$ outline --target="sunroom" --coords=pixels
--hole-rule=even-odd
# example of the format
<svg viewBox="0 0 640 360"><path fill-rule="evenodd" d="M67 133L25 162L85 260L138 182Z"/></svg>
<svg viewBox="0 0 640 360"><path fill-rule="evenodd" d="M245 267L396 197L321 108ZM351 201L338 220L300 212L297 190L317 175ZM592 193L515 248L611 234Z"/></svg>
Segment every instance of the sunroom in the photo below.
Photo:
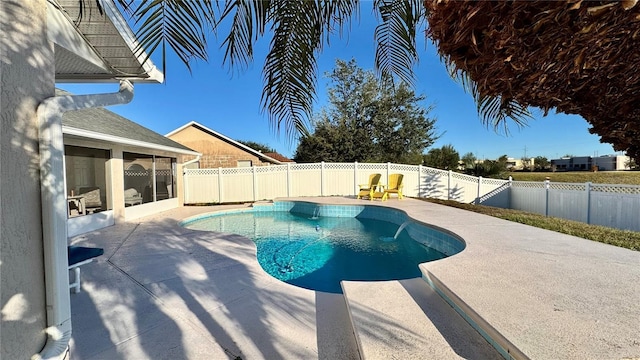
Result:
<svg viewBox="0 0 640 360"><path fill-rule="evenodd" d="M182 187L181 169L184 162L197 159L200 154L161 135L103 108L93 108L66 112L62 120L64 139L65 190L67 199L67 219L68 237L112 225L119 221L127 221L180 206L182 197L181 191ZM58 94L63 95L64 91L58 90Z"/></svg>

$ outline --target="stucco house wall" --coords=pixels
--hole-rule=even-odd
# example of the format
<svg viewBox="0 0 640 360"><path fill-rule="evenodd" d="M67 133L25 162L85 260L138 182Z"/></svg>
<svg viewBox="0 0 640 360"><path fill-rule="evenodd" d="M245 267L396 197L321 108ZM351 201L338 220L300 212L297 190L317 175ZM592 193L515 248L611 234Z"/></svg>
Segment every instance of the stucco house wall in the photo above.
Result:
<svg viewBox="0 0 640 360"><path fill-rule="evenodd" d="M45 99L54 95L54 79L53 48L46 35L46 0L0 0L0 67L1 81L0 110L1 114L0 151L1 182L0 187L0 222L1 226L0 265L1 282L0 287L0 359L28 359L41 350L46 340L44 329L46 325L45 293L43 255L43 240L41 222L39 167L37 106Z"/></svg>
<svg viewBox="0 0 640 360"><path fill-rule="evenodd" d="M78 107L105 106L126 103L131 82L162 83L162 75L150 61L141 62L146 54L134 55L135 42L128 41L133 35L112 2L101 2L102 7L111 11L96 15L93 28L103 35L105 53L100 53L88 41L64 14L69 8L60 8L60 2L44 0L0 0L0 203L0 359L63 358L71 335L70 310L66 252L65 189L60 118L69 108ZM56 98L55 83L60 80L107 81L121 84L119 94L94 94L81 97ZM122 150L114 149L115 158L106 165L113 171L112 189L122 189ZM85 9L98 7L94 1L84 1ZM113 201L122 201L122 191L113 193ZM121 70L129 65L141 70L132 73ZM131 53L126 59L113 48ZM91 27L90 20L85 20L82 26ZM69 6L79 7L75 1L68 1ZM105 169L107 179L112 175Z"/></svg>
<svg viewBox="0 0 640 360"><path fill-rule="evenodd" d="M255 155L225 139L217 136L195 125L191 125L182 128L167 135L167 137L181 144L202 154L199 162L200 168L237 167L240 161L251 161L251 166L265 166L279 163L268 159Z"/></svg>

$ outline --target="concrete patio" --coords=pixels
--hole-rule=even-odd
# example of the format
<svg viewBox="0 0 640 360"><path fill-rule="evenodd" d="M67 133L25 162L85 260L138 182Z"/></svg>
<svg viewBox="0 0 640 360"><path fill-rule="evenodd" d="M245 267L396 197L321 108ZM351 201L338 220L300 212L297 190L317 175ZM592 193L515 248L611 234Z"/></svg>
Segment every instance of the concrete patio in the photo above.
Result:
<svg viewBox="0 0 640 360"><path fill-rule="evenodd" d="M438 358L487 358L499 355L439 296L428 295L433 291L425 281L403 281L386 284L345 284L348 301L342 295L317 292L288 285L266 274L256 260L254 242L236 235L194 231L180 227L177 223L188 216L249 205L227 205L211 207L186 207L74 237L71 244L103 247L106 254L82 268L82 293L71 295L73 331L70 359L344 359L401 357L421 359L436 343ZM368 204L400 208L419 221L447 229L466 240L467 249L449 258L420 265L425 279L433 282L455 307L468 312L467 318L509 351L510 356L540 359L619 359L640 357L640 253L414 199L371 202L349 198L331 197L290 199L335 204ZM407 299L400 292L413 296L414 307L401 304ZM412 336L398 343L393 335L403 332ZM409 309L417 314L396 314L398 308ZM359 318L369 323L351 324ZM371 334L368 341L361 331Z"/></svg>

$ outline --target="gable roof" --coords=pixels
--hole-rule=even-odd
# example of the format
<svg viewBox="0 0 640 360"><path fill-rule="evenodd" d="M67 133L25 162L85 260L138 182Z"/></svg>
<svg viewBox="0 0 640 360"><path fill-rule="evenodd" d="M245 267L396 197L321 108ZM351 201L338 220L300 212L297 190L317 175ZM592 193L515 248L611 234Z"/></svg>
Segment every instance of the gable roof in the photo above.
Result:
<svg viewBox="0 0 640 360"><path fill-rule="evenodd" d="M225 136L201 124L194 121L192 121L172 131L164 136L169 137L189 127L194 127L202 131L220 139L249 153L256 156L261 159L265 160L274 164L281 165L282 162L265 154L260 152L232 139Z"/></svg>
<svg viewBox="0 0 640 360"><path fill-rule="evenodd" d="M189 148L121 116L103 108L91 108L87 109L64 112L62 121L63 134L76 136L126 145L141 147L174 152L189 155L199 155L201 154ZM70 93L60 89L56 89L56 95L70 95Z"/></svg>
<svg viewBox="0 0 640 360"><path fill-rule="evenodd" d="M296 162L276 152L267 152L262 154L278 160L279 161L286 163L287 162Z"/></svg>

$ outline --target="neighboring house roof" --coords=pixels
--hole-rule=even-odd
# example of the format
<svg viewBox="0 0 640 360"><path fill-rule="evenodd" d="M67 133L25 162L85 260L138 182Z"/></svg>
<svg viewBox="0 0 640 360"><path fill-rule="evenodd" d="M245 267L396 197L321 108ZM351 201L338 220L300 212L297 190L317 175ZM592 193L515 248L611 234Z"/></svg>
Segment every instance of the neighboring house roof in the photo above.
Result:
<svg viewBox="0 0 640 360"><path fill-rule="evenodd" d="M101 0L99 9L97 1L63 0L48 0L47 5L47 36L55 44L56 82L98 81L118 81L125 78L137 82L150 82L159 83L163 82L163 75L152 63L145 52L138 49L138 43L133 33L112 0Z"/></svg>
<svg viewBox="0 0 640 360"><path fill-rule="evenodd" d="M289 162L296 162L276 152L267 152L263 154L284 163Z"/></svg>
<svg viewBox="0 0 640 360"><path fill-rule="evenodd" d="M176 129L165 135L167 137L171 136L189 127L194 127L199 129L211 135L219 138L224 141L264 160L278 165L282 164L282 162L265 154L260 152L232 139L225 136L205 126L194 121L192 121Z"/></svg>
<svg viewBox="0 0 640 360"><path fill-rule="evenodd" d="M80 110L65 112L62 119L63 131L64 135L70 135L116 143L175 152L190 155L199 155L201 154L189 148L121 116L103 108L92 108ZM69 95L71 94L63 90L57 89L56 95Z"/></svg>

